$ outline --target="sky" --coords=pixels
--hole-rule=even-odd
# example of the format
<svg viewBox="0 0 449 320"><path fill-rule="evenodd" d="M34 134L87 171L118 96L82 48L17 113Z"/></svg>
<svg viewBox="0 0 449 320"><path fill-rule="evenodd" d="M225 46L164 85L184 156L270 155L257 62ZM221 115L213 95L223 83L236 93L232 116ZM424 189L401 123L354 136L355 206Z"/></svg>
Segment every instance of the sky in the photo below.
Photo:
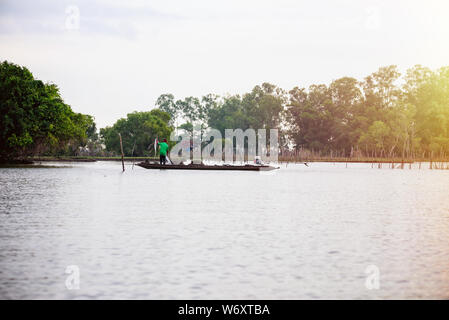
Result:
<svg viewBox="0 0 449 320"><path fill-rule="evenodd" d="M418 63L434 69L449 65L449 0L391 0L387 1L359 0L275 0L249 0L131 1L0 0L0 62L5 60L28 67L38 79L58 85L63 98L74 111L94 115L98 127L110 125L132 111L147 111L154 108L157 97L164 93L173 93L177 99L214 93L220 95L241 94L264 82L269 82L288 90L320 83L328 84L333 80L346 76L362 79L382 66L397 65L402 72Z"/></svg>

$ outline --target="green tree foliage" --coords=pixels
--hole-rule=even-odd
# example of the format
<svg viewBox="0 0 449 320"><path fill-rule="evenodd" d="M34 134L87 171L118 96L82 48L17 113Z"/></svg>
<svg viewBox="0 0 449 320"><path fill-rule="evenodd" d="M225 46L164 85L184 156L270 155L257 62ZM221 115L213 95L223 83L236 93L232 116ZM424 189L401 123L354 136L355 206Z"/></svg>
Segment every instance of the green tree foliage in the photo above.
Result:
<svg viewBox="0 0 449 320"><path fill-rule="evenodd" d="M109 152L120 153L118 133L122 133L125 155L145 156L149 154L149 147L156 136L168 138L174 127L190 131L199 126L203 132L206 127L219 129L224 137L225 129L279 129L282 147L302 148L328 153L351 155L355 149L360 153L388 157L419 155L434 156L449 155L449 66L435 71L418 65L410 69L402 77L396 66L383 67L360 81L349 77L340 78L329 84L312 85L307 88L296 87L287 92L267 82L257 86L247 93L222 97L211 94L198 98L192 96L176 100L172 94L163 94L156 101L157 110L129 113L125 119L119 119L113 126L101 129L99 138L93 117L73 112L60 96L57 86L36 80L28 69L4 61L0 66L0 159L44 154L69 155L80 154L80 150L88 154L101 152L103 142Z"/></svg>
<svg viewBox="0 0 449 320"><path fill-rule="evenodd" d="M442 68L434 72L420 66L416 66L407 73L405 89L407 88L404 101L415 108L415 115L413 125L421 146L422 151L427 152L440 153L442 152L449 153L449 67Z"/></svg>
<svg viewBox="0 0 449 320"><path fill-rule="evenodd" d="M249 115L245 111L243 104L242 98L238 95L228 96L223 99L223 103L218 107L213 109L210 111L208 125L213 128L219 130L224 137L225 129L229 129L240 128L244 130L250 127L250 122Z"/></svg>
<svg viewBox="0 0 449 320"><path fill-rule="evenodd" d="M201 98L193 97L188 97L175 101L173 95L169 94L163 94L157 99L156 104L160 110L165 111L182 119L186 122L179 127L188 128L199 124L202 128L211 127L221 130L224 135L224 129L231 128L239 128L246 129L251 127L256 129L263 128L276 128L280 126L282 119L283 106L286 100L286 96L283 90L269 83L264 83L260 86L255 86L251 92L247 93L242 96L238 95L228 96L221 98L213 94L209 94Z"/></svg>
<svg viewBox="0 0 449 320"><path fill-rule="evenodd" d="M150 148L156 137L160 139L165 138L169 139L171 133L173 129L169 124L171 119L170 114L159 109L155 109L148 112L137 112L129 113L126 118L119 119L112 127L108 127L100 129L100 134L103 140L107 150L120 155L120 147L119 132L122 137L123 148L125 156L147 156L151 154L152 147Z"/></svg>
<svg viewBox="0 0 449 320"><path fill-rule="evenodd" d="M167 112L171 117L171 125L179 126L177 128L185 127L189 128L190 126L199 125L203 128L207 127L208 122L211 110L217 107L218 103L218 96L211 94L204 96L200 99L195 97L187 97L184 99L176 100L172 94L163 94L156 100L156 106L162 111ZM178 120L181 119L186 121L184 124L178 125Z"/></svg>
<svg viewBox="0 0 449 320"><path fill-rule="evenodd" d="M416 66L408 70L403 79L395 66L381 68L360 82L352 78L343 78L333 81L329 87L322 85L311 85L308 90L296 87L289 92L289 100L286 106L288 133L295 146L327 152L334 150L349 155L356 147L367 155L375 154L389 157L428 154L449 154L449 68L443 68L435 72L421 66Z"/></svg>
<svg viewBox="0 0 449 320"><path fill-rule="evenodd" d="M156 102L156 105L160 110L165 112L170 116L171 122L175 123L180 114L180 110L177 109L176 103L172 94L163 94L158 97L158 98Z"/></svg>
<svg viewBox="0 0 449 320"><path fill-rule="evenodd" d="M350 77L345 77L335 80L329 85L311 85L308 89L296 87L287 93L272 84L267 83L254 87L251 92L241 95L231 95L220 98L214 95L208 95L201 99L193 97L175 101L173 95L163 95L158 99L157 104L161 110L166 110L187 122L178 127L190 131L195 124L201 123L203 128L207 126L220 130L224 134L224 129L275 128L281 129L281 145L318 151L328 153L333 151L343 155L350 155L356 149L367 155L381 155L387 157L437 153L449 153L449 68L443 68L435 72L419 65L408 70L403 78L395 65L383 67L360 81Z"/></svg>
<svg viewBox="0 0 449 320"><path fill-rule="evenodd" d="M86 145L88 138L94 138L96 130L93 117L73 112L69 105L65 104L59 93L57 86L53 84L46 84L39 80L36 80L28 69L5 61L0 64L0 147L0 158L7 159L36 155L60 153L70 150L76 150L79 146Z"/></svg>
<svg viewBox="0 0 449 320"><path fill-rule="evenodd" d="M208 125L221 131L224 136L224 129L233 129L240 128L244 130L249 128L258 129L270 129L279 128L282 121L282 114L284 109L284 105L286 97L283 90L269 83L264 83L260 86L255 86L251 92L247 93L242 96L236 95L224 97L221 102L208 109Z"/></svg>
<svg viewBox="0 0 449 320"><path fill-rule="evenodd" d="M332 130L333 120L330 106L332 102L331 92L326 85L311 85L308 92L303 88L296 87L289 92L290 100L287 109L290 126L289 134L297 146L301 146L310 149L325 150L332 141Z"/></svg>

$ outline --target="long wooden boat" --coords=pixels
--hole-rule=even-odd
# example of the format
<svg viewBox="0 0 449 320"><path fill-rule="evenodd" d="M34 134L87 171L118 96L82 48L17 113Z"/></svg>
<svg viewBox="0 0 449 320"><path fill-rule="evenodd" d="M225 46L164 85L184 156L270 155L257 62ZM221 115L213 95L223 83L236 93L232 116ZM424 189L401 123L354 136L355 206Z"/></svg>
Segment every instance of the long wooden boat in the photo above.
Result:
<svg viewBox="0 0 449 320"><path fill-rule="evenodd" d="M137 165L146 169L151 169L174 170L232 170L237 171L235 170L242 171L270 171L274 170L279 169L279 167L275 167L264 165L205 165L201 164L177 165L171 164L161 165L158 163L141 162L137 164Z"/></svg>

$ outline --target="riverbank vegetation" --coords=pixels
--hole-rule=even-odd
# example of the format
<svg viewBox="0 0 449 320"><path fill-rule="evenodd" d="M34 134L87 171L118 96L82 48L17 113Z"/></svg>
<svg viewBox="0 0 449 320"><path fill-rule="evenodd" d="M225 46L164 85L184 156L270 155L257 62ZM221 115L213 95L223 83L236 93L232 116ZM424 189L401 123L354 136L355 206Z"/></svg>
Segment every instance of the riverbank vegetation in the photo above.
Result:
<svg viewBox="0 0 449 320"><path fill-rule="evenodd" d="M125 157L141 157L153 155L152 144L155 138L168 138L173 130L182 129L191 131L195 125L202 129L213 128L220 130L240 128L269 129L276 128L280 130L281 158L294 160L309 159L382 159L386 162L390 159L447 159L449 155L449 67L432 70L422 66L415 66L402 75L396 66L384 67L360 80L349 77L337 79L328 84L318 84L286 90L269 83L258 84L249 93L221 96L210 94L200 97L187 97L179 100L169 93L160 95L153 106L149 106L146 111L130 113L111 126L98 130L92 116L74 112L63 100L56 85L44 83L34 78L29 69L4 61L0 66L0 110L1 114L0 159L22 159L32 157L112 157L120 154L119 132L122 137Z"/></svg>
<svg viewBox="0 0 449 320"><path fill-rule="evenodd" d="M64 154L69 155L75 155L79 147L83 147L93 143L98 140L98 133L92 116L74 112L69 105L65 103L60 95L58 87L54 84L47 84L34 78L31 72L27 68L3 61L0 65L0 111L1 115L0 122L0 159L19 159L37 155L51 154L56 155Z"/></svg>
<svg viewBox="0 0 449 320"><path fill-rule="evenodd" d="M146 112L135 112L128 114L126 118L119 119L113 126L100 129L100 134L107 150L111 151L116 154L121 154L119 132L122 137L123 151L125 156L131 157L136 156L149 156L153 149L155 137L169 137L174 127L169 125L170 119L170 115L162 110L156 109Z"/></svg>
<svg viewBox="0 0 449 320"><path fill-rule="evenodd" d="M334 158L420 158L445 157L449 156L449 67L434 71L421 66L414 66L402 76L395 65L381 68L361 81L348 77L337 79L328 85L322 84L312 85L308 88L296 87L288 91L267 83L255 87L251 92L241 95L231 95L220 98L211 94L202 98L189 97L183 100L175 100L172 94L161 95L156 103L159 108L169 113L176 124L178 118L187 120L182 126L191 126L192 121L198 122L203 126L213 127L222 131L226 128L279 128L281 140L281 155L288 157L305 158L318 159L323 157Z"/></svg>

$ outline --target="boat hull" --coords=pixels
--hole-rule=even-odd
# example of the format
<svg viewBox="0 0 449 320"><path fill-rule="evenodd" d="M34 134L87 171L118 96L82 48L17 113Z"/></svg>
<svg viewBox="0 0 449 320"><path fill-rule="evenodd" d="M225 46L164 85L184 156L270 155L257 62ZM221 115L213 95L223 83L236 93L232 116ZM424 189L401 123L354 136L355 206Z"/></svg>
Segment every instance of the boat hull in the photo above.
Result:
<svg viewBox="0 0 449 320"><path fill-rule="evenodd" d="M247 165L243 166L223 165L201 165L197 164L183 165L163 165L151 163L142 162L137 164L137 165L146 169L151 169L174 170L206 170L227 171L225 170L232 171L270 171L275 170L280 168L269 166L259 166Z"/></svg>

